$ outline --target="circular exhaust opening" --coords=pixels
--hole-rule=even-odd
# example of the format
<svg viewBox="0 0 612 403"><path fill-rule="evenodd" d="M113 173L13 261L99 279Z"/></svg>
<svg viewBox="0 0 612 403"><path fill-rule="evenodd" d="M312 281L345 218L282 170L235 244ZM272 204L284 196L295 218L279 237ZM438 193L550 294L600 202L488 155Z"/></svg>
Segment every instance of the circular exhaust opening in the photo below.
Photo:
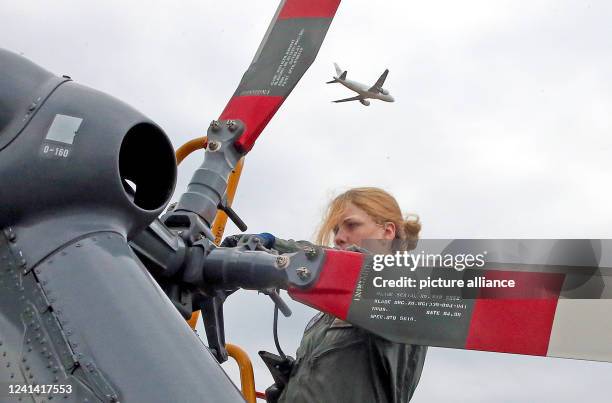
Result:
<svg viewBox="0 0 612 403"><path fill-rule="evenodd" d="M119 159L119 172L122 185L127 196L135 205L144 210L156 210L164 206L169 200L174 189L176 177L176 163L172 146L163 131L153 124L147 123L141 123L132 127L125 136L121 145Z"/></svg>

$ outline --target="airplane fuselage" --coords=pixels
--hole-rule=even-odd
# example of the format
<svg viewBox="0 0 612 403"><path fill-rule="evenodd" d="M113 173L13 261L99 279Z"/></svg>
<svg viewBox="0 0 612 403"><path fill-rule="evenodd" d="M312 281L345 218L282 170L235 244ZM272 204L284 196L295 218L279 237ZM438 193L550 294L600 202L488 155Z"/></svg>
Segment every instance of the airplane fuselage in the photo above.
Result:
<svg viewBox="0 0 612 403"><path fill-rule="evenodd" d="M390 94L386 94L369 91L370 86L352 80L346 79L337 79L338 82L349 89L357 93L366 100L367 98L374 99L378 99L387 102L395 102L394 98Z"/></svg>

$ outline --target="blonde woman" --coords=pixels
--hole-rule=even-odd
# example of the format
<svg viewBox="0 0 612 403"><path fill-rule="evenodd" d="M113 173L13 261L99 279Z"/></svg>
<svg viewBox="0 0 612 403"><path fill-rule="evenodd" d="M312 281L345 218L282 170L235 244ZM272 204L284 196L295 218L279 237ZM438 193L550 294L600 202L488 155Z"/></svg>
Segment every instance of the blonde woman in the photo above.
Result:
<svg viewBox="0 0 612 403"><path fill-rule="evenodd" d="M307 325L287 384L277 401L281 403L404 403L409 402L419 381L426 353L428 347L393 343L353 326L330 315L319 313ZM338 196L331 202L317 237L317 243L323 245L334 244L337 248L345 249L353 245L360 247L365 240L379 239L384 240L403 239L408 245L417 239L421 226L418 219L405 219L395 198L382 189L367 187L351 189Z"/></svg>

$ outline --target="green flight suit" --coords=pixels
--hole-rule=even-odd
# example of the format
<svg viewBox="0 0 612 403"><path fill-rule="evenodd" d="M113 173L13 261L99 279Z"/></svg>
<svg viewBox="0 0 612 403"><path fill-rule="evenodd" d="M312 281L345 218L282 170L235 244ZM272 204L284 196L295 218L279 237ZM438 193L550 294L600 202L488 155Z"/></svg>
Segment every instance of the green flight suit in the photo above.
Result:
<svg viewBox="0 0 612 403"><path fill-rule="evenodd" d="M295 363L291 371L288 383L278 399L278 403L409 403L419 381L428 347L390 342L371 333L353 326L328 314L319 313L307 324L300 346L297 351ZM276 238L273 248L281 253L290 253L313 244L306 241L283 240ZM368 252L355 247L354 250Z"/></svg>
<svg viewBox="0 0 612 403"><path fill-rule="evenodd" d="M419 381L425 358L427 347L394 343L357 328L330 315L320 313L312 319L305 330L289 380L278 401L282 403L402 403L409 402Z"/></svg>

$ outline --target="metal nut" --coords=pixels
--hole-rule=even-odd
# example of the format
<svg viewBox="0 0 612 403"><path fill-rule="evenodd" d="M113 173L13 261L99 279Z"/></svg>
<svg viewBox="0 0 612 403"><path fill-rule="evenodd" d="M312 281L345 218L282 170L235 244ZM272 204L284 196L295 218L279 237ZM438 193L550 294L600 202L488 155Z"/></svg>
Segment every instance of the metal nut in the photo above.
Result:
<svg viewBox="0 0 612 403"><path fill-rule="evenodd" d="M237 129L237 123L233 120L228 120L226 123L227 126L230 131L233 132Z"/></svg>
<svg viewBox="0 0 612 403"><path fill-rule="evenodd" d="M5 230L5 234L6 234L9 240L9 241L14 243L16 241L16 237L17 237L15 232L10 227Z"/></svg>
<svg viewBox="0 0 612 403"><path fill-rule="evenodd" d="M311 274L310 270L306 267L300 267L296 269L296 272L298 276L301 280L307 280L309 277L310 279Z"/></svg>
<svg viewBox="0 0 612 403"><path fill-rule="evenodd" d="M213 152L217 151L220 147L221 145L219 142L215 141L208 141L207 150Z"/></svg>
<svg viewBox="0 0 612 403"><path fill-rule="evenodd" d="M307 258L311 259L315 257L316 257L317 253L316 249L312 247L306 247L303 249Z"/></svg>
<svg viewBox="0 0 612 403"><path fill-rule="evenodd" d="M288 257L284 256L281 255L276 258L276 263L279 268L283 268L287 267L290 261L290 260Z"/></svg>
<svg viewBox="0 0 612 403"><path fill-rule="evenodd" d="M214 120L210 123L209 128L213 131L218 131L220 128L219 122L216 120Z"/></svg>

